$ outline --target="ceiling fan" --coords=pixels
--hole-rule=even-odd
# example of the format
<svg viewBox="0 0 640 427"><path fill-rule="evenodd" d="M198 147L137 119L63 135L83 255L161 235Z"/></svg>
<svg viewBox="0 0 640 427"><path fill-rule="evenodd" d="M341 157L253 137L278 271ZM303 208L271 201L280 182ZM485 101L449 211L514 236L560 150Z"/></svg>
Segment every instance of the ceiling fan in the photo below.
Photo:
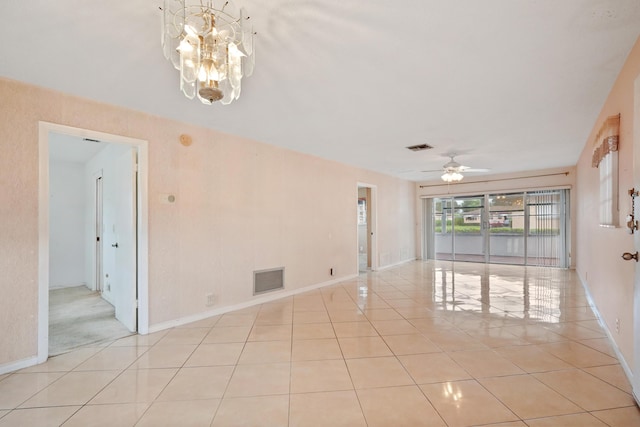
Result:
<svg viewBox="0 0 640 427"><path fill-rule="evenodd" d="M444 164L441 170L427 170L421 172L438 172L442 171L444 174L440 177L446 182L460 182L463 178L463 172L488 172L490 169L481 169L473 168L466 166L462 165L454 159L455 154L451 154L453 155L448 155L450 161Z"/></svg>

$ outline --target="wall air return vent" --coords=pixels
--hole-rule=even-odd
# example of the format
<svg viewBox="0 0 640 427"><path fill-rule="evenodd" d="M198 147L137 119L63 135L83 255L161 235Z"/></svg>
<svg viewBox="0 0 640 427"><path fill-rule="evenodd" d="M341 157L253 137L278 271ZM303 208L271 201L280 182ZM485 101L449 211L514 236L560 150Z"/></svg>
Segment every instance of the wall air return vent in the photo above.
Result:
<svg viewBox="0 0 640 427"><path fill-rule="evenodd" d="M280 268L270 269L265 270L254 271L254 295L258 295L264 293L280 289L284 289L284 267Z"/></svg>
<svg viewBox="0 0 640 427"><path fill-rule="evenodd" d="M416 145L405 147L408 149L412 151L422 151L430 149L434 148L433 147L427 144L418 144L420 145Z"/></svg>

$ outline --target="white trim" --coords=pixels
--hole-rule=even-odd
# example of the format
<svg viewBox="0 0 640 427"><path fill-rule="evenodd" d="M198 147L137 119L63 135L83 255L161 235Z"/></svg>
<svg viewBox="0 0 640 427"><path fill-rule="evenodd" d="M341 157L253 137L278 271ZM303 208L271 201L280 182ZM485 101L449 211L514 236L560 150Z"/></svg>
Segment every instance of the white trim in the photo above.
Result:
<svg viewBox="0 0 640 427"><path fill-rule="evenodd" d="M605 332L609 341L624 372L631 385L635 384L633 381L634 375L627 362L616 343L611 332L602 318L591 294L585 282L579 273L576 273L585 292L588 303L602 328Z"/></svg>
<svg viewBox="0 0 640 427"><path fill-rule="evenodd" d="M138 333L147 334L149 330L148 269L148 141L124 136L105 133L40 121L39 126L39 156L38 243L38 340L37 357L33 359L27 359L31 364L42 363L48 358L49 253L49 133L59 133L84 138L96 139L111 143L130 145L136 147L138 154L138 272Z"/></svg>
<svg viewBox="0 0 640 427"><path fill-rule="evenodd" d="M214 316L266 303L284 298L350 280L358 277L358 274L354 274L343 277L293 290L275 291L267 295L256 297L249 301L233 305L222 307L193 315L155 324L149 327L149 333L152 333L198 321Z"/></svg>
<svg viewBox="0 0 640 427"><path fill-rule="evenodd" d="M36 356L29 358L20 360L1 365L0 366L0 375L7 373L16 371L25 368L35 365L39 363Z"/></svg>

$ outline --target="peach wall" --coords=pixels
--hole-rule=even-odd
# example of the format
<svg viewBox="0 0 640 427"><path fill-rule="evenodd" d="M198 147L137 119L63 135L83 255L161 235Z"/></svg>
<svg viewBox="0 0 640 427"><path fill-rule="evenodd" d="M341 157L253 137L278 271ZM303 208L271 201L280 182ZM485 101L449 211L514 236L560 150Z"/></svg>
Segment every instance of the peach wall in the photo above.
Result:
<svg viewBox="0 0 640 427"><path fill-rule="evenodd" d="M623 227L626 215L630 213L631 205L627 190L633 187L633 146L634 80L640 73L640 39L638 39L616 81L593 127L577 165L578 190L577 243L579 249L577 255L577 272L589 290L602 317L629 367L633 367L633 307L634 263L622 261L621 256L623 252L634 252L633 238ZM622 226L616 229L602 228L598 226L599 212L599 170L590 166L595 135L605 118L615 114L621 114L621 129L619 155L619 222ZM620 320L620 331L616 333L615 320Z"/></svg>
<svg viewBox="0 0 640 427"><path fill-rule="evenodd" d="M287 290L298 289L357 274L357 182L365 182L377 186L378 244L380 267L415 258L415 184L410 182L214 131L90 101L12 81L0 80L0 224L0 367L35 356L37 348L38 236L38 122L43 121L140 139L149 141L149 295L150 327L223 307L252 301L252 271L285 266ZM191 147L180 146L179 135L188 133L194 141ZM176 203L162 204L161 195L175 194ZM216 306L205 306L207 293L216 294Z"/></svg>

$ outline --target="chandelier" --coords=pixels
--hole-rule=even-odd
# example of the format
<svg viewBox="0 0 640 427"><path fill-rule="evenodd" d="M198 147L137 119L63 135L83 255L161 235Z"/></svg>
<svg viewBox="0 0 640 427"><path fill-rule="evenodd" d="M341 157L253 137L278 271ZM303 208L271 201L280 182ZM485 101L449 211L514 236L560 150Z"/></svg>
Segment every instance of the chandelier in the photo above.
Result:
<svg viewBox="0 0 640 427"><path fill-rule="evenodd" d="M240 97L242 77L251 75L254 67L254 33L245 9L236 7L231 0L164 0L162 28L162 45L164 55L180 73L180 89L188 99L192 99L197 96L203 104L211 105L218 100L225 106Z"/></svg>
<svg viewBox="0 0 640 427"><path fill-rule="evenodd" d="M441 177L442 180L449 183L454 182L458 182L462 180L464 176L460 173L454 170L446 170L444 174Z"/></svg>

